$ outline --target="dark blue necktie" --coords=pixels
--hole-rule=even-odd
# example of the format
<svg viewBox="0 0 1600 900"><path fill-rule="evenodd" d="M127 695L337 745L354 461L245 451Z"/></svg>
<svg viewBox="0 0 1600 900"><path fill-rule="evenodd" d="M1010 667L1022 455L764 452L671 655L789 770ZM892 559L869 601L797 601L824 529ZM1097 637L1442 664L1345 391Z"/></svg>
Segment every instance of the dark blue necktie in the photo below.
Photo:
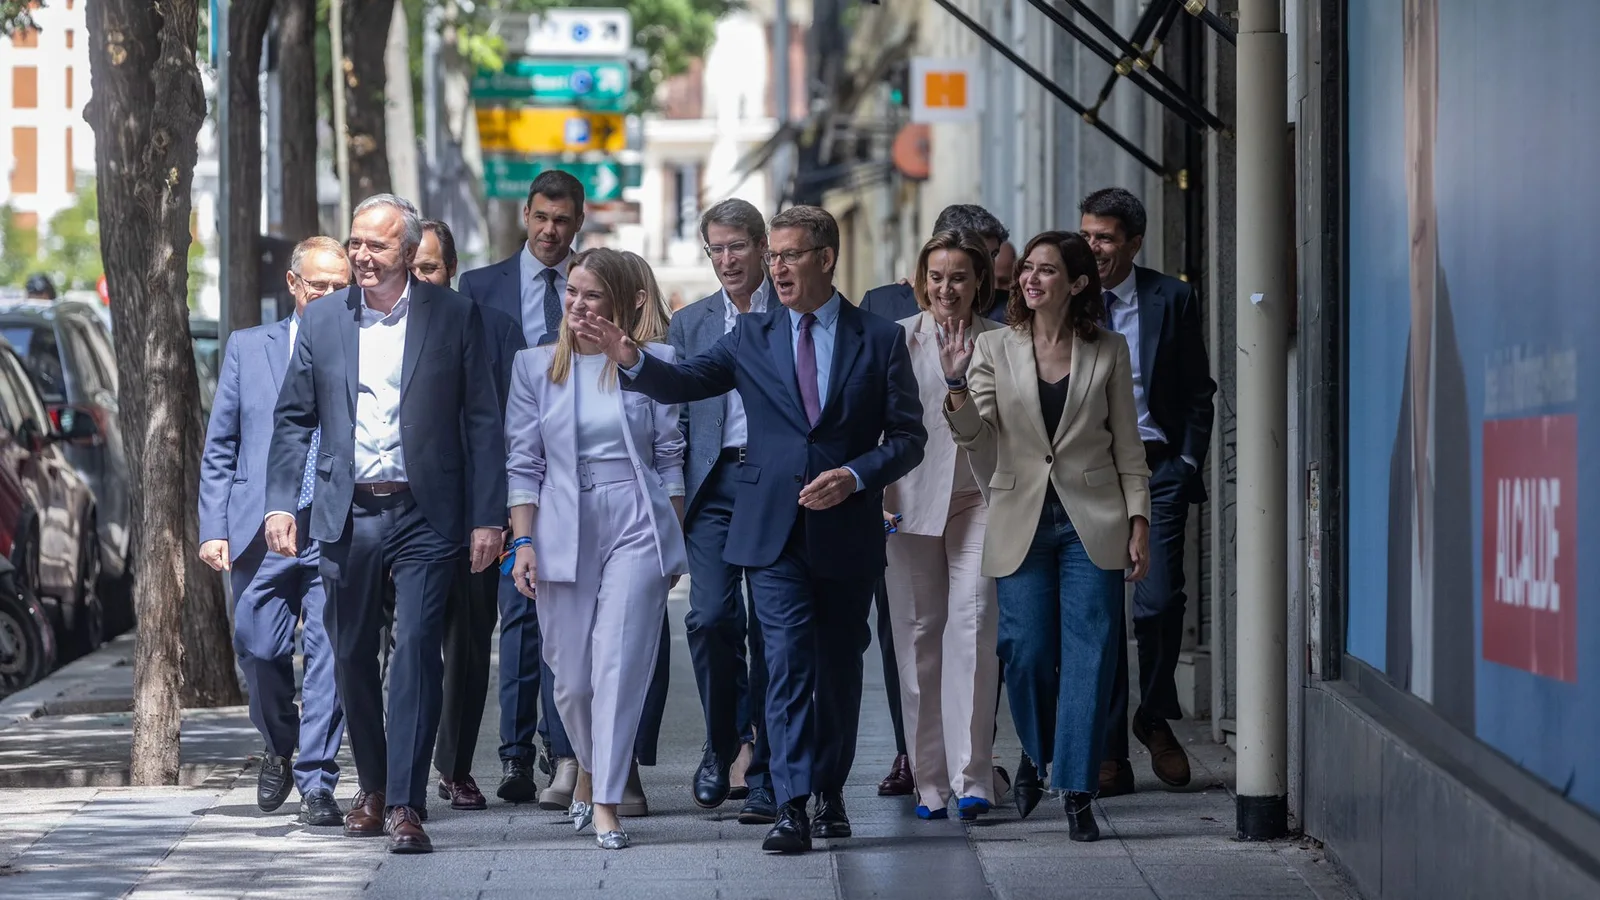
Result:
<svg viewBox="0 0 1600 900"><path fill-rule="evenodd" d="M543 302L545 334L540 343L546 343L553 342L559 334L560 323L562 316L562 303L556 289L557 272L552 268L546 268L542 274L545 282Z"/></svg>
<svg viewBox="0 0 1600 900"><path fill-rule="evenodd" d="M1109 330L1115 330L1114 317L1112 311L1114 305L1117 301L1116 295L1110 291L1105 291L1103 294L1103 301L1105 309L1105 320L1104 325Z"/></svg>

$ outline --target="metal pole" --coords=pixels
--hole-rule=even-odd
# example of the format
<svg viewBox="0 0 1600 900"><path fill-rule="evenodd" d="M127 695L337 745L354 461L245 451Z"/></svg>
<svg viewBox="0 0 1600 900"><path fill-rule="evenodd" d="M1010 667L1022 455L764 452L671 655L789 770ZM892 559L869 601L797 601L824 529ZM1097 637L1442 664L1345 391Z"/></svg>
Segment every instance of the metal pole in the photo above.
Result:
<svg viewBox="0 0 1600 900"><path fill-rule="evenodd" d="M774 83L776 120L779 134L784 134L791 120L791 112L790 29L788 0L776 0L773 25ZM794 142L786 138L775 150L772 160L772 180L774 211L781 207L786 196L790 195L790 181L793 175Z"/></svg>
<svg viewBox="0 0 1600 900"><path fill-rule="evenodd" d="M339 229L349 229L351 207L346 107L345 55L342 28L342 0L329 0L329 21L333 76L333 122L336 172L339 184Z"/></svg>
<svg viewBox="0 0 1600 900"><path fill-rule="evenodd" d="M219 301L217 326L219 346L225 346L230 328L230 285L232 188L229 178L232 151L229 137L231 97L231 58L229 34L229 14L230 0L216 0L216 13L211 23L217 48L218 97L217 102L217 221L219 276L218 281Z"/></svg>
<svg viewBox="0 0 1600 900"><path fill-rule="evenodd" d="M1238 697L1237 834L1242 840L1269 840L1287 833L1286 637L1287 619L1286 483L1287 411L1287 324L1296 300L1289 277L1290 243L1289 148L1287 126L1287 37L1281 30L1279 0L1241 0L1237 52L1237 295L1236 299L1237 523L1237 661Z"/></svg>

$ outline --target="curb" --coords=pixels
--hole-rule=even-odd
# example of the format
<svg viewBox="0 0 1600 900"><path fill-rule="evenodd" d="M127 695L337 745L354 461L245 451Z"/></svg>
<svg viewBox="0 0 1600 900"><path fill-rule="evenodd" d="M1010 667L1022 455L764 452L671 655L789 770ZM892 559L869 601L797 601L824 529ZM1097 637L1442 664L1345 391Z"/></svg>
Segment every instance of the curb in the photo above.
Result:
<svg viewBox="0 0 1600 900"><path fill-rule="evenodd" d="M0 731L54 712L65 714L104 711L107 705L116 705L104 700L74 702L73 697L95 686L118 668L129 667L129 701L131 705L131 667L134 648L134 634L130 632L116 638L89 654L59 669L39 682L0 701Z"/></svg>

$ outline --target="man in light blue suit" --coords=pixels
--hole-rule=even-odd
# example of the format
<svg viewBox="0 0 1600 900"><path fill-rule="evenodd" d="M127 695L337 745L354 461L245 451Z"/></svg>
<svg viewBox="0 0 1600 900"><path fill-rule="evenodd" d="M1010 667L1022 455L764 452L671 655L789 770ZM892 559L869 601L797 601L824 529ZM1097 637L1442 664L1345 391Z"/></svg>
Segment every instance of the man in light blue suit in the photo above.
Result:
<svg viewBox="0 0 1600 900"><path fill-rule="evenodd" d="M203 452L199 505L200 557L215 569L228 572L236 605L234 646L249 687L251 718L266 742L267 751L258 778L258 806L269 813L282 805L292 784L302 794L300 821L311 826L338 826L344 819L332 793L338 781L337 755L343 735L343 712L336 690L332 650L324 625L324 590L319 571L319 546L305 536L297 557L268 552L264 535L267 459L279 391L296 341L302 312L310 301L347 287L351 275L343 247L332 238L319 236L301 242L292 253L287 284L296 301L296 313L279 322L233 333L227 344ZM302 618L305 668L301 711L295 711L294 632ZM309 499L303 492L298 516L308 516Z"/></svg>

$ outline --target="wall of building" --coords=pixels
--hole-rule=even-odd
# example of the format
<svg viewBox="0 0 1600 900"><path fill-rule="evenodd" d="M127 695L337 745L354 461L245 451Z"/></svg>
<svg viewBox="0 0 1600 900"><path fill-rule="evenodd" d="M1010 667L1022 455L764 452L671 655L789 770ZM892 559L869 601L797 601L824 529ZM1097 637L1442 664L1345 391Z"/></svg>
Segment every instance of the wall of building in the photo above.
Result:
<svg viewBox="0 0 1600 900"><path fill-rule="evenodd" d="M0 157L0 204L9 204L26 223L36 223L42 239L48 232L49 218L73 204L79 177L92 177L94 166L94 135L82 115L89 93L90 79L84 5L89 0L60 0L32 11L38 30L0 39L0 145L5 150Z"/></svg>

